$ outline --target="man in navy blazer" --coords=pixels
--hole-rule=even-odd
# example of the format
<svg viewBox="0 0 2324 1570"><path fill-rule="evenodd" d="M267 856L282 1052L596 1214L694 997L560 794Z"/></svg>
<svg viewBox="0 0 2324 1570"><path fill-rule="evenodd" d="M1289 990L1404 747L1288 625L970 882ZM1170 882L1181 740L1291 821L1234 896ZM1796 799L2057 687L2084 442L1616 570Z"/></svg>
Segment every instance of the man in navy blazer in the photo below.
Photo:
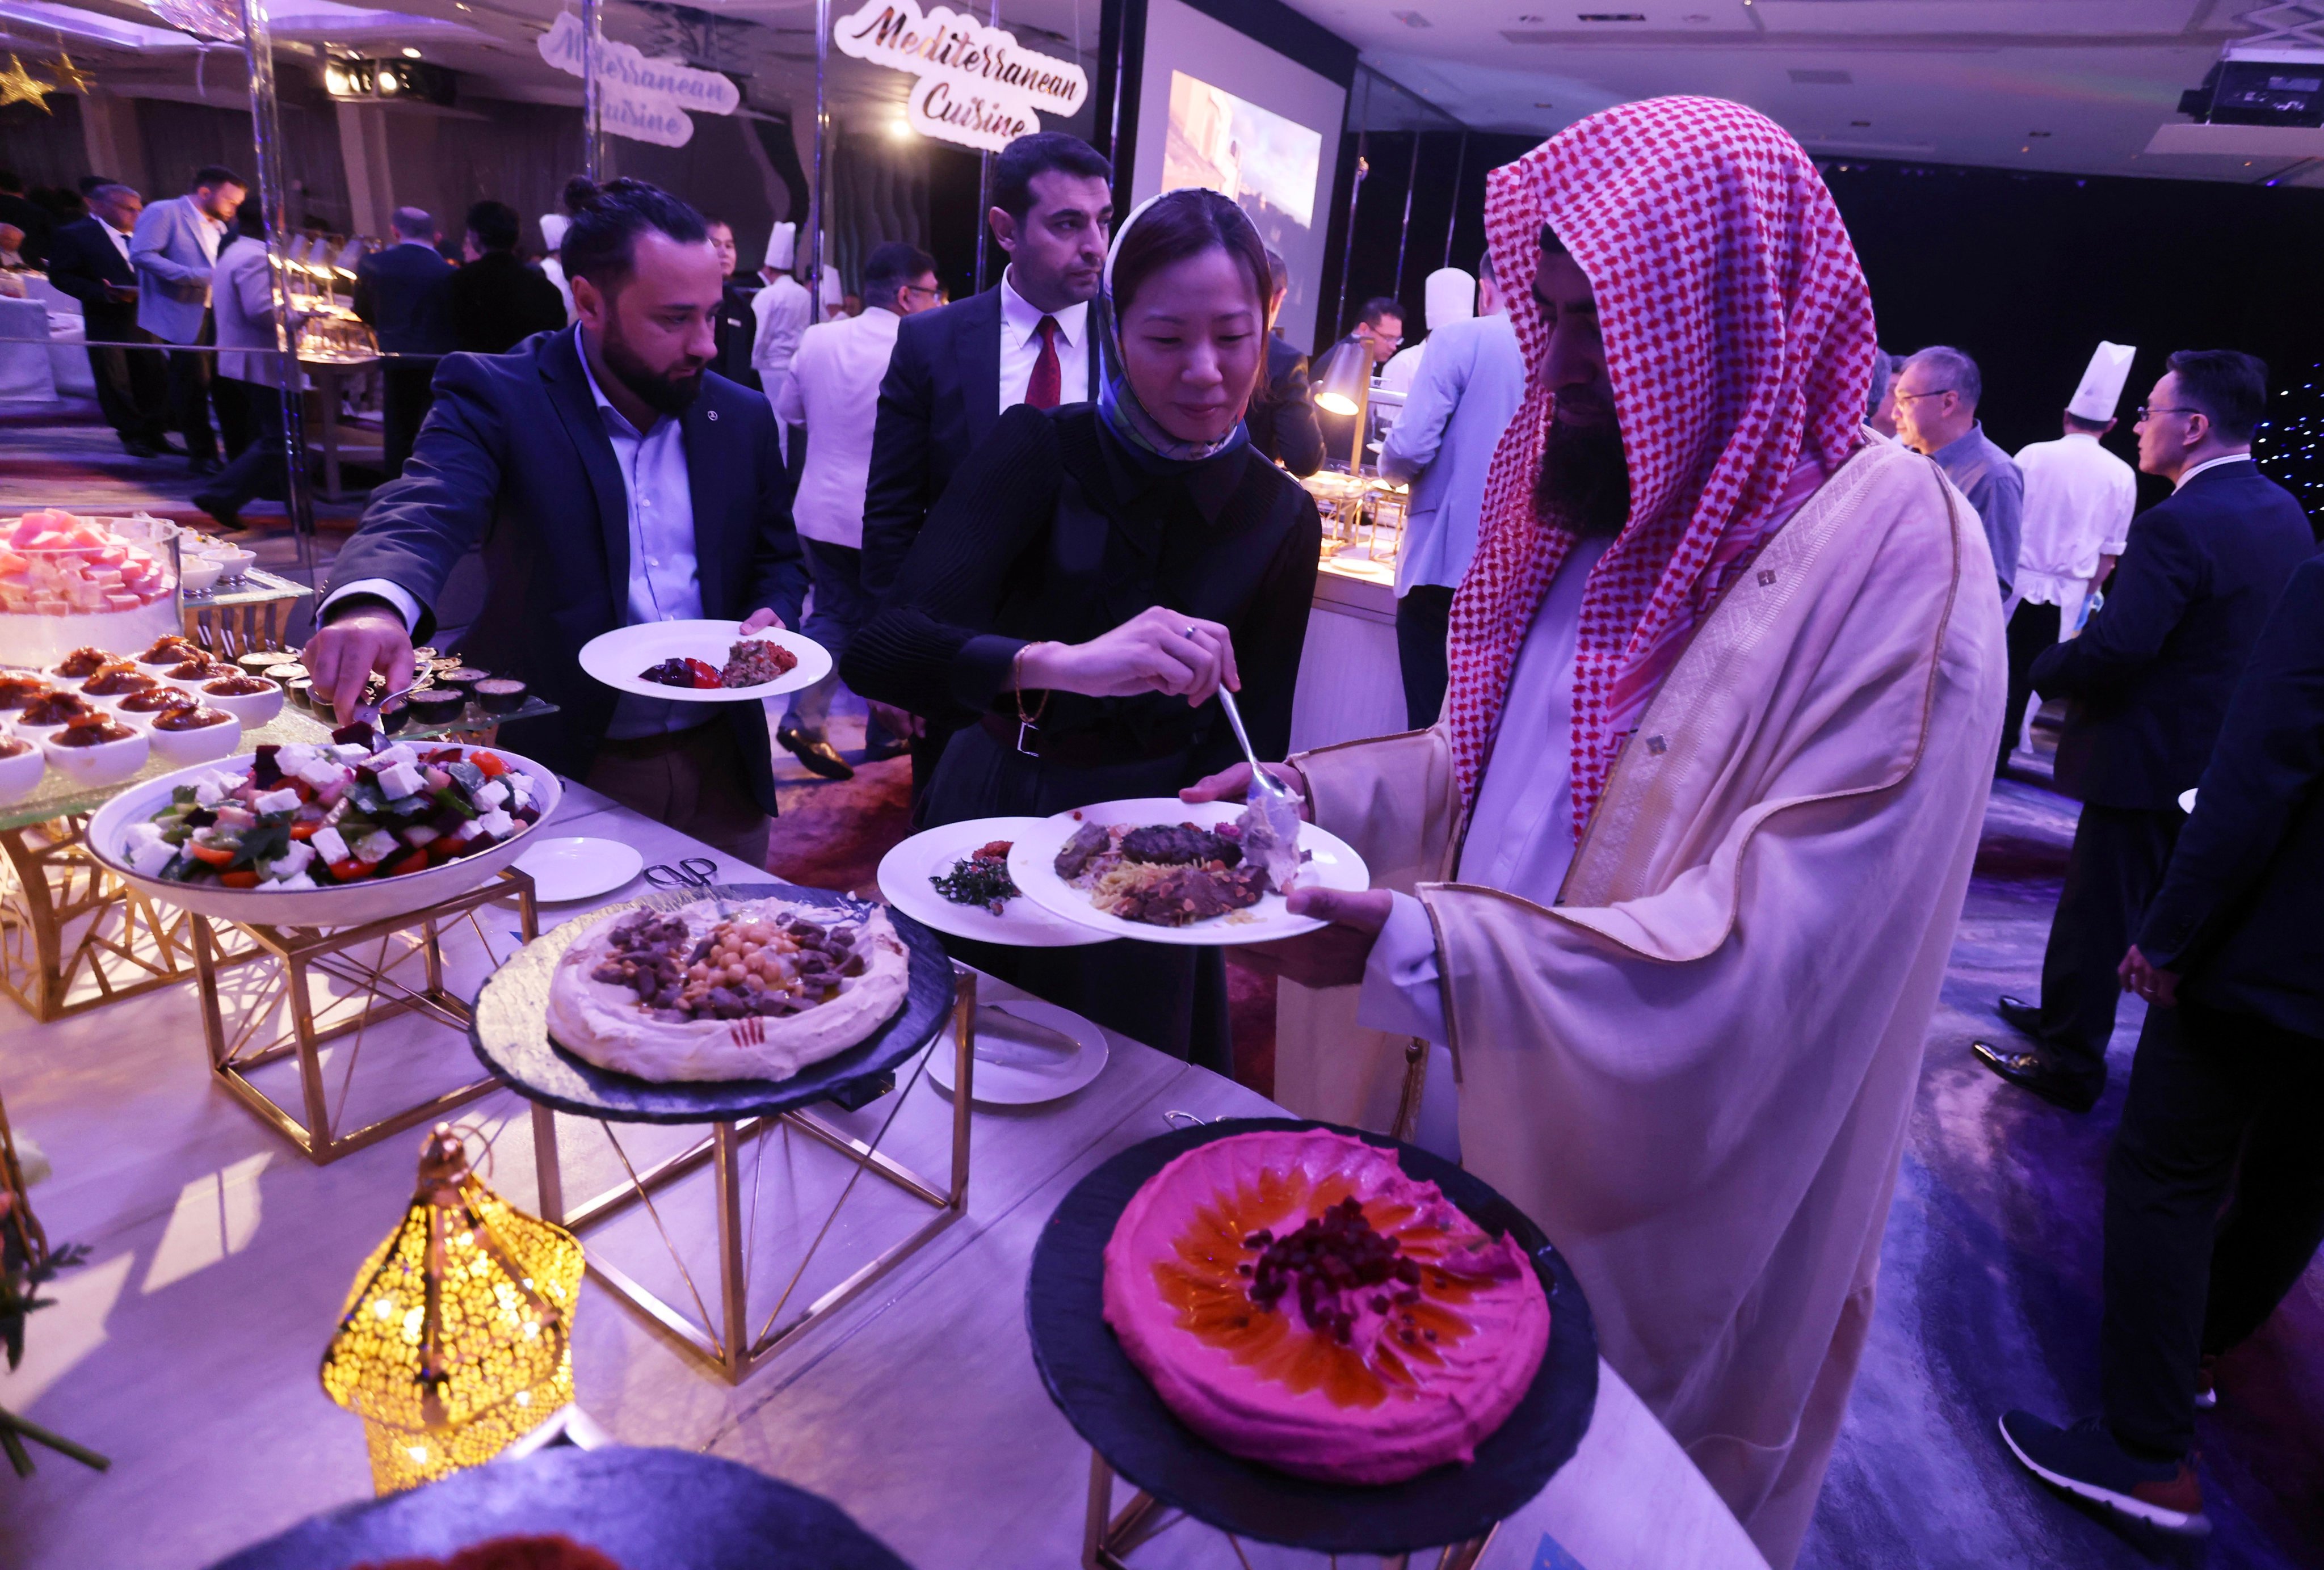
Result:
<svg viewBox="0 0 2324 1570"><path fill-rule="evenodd" d="M990 226L1010 262L991 289L904 320L881 387L865 497L862 567L863 590L875 602L887 593L929 512L968 454L988 436L1004 409L1024 401L1044 408L1097 399L1105 373L1101 288L1112 216L1110 163L1085 142L1064 133L1042 133L1018 138L995 160ZM912 750L916 801L949 734L900 715L888 715L891 732L917 736Z"/></svg>
<svg viewBox="0 0 2324 1570"><path fill-rule="evenodd" d="M88 192L88 216L60 227L51 238L49 262L50 281L82 305L88 358L102 412L132 456L152 457L167 451L163 417L167 390L165 365L158 353L110 345L149 341L137 324L139 293L137 274L130 260L131 238L143 206L141 194L125 185L103 184Z"/></svg>
<svg viewBox="0 0 2324 1570"><path fill-rule="evenodd" d="M2163 1525L2191 1529L2202 1509L2192 1458L2196 1410L2215 1404L2214 1364L2257 1331L2304 1275L2324 1231L2324 558L2296 567L2246 666L2163 881L2120 969L2122 986L2150 1004L2106 1179L2104 1306L2099 1346L2102 1409L2098 1419L2062 1428L2017 1411L2002 1424L2020 1458L2070 1491Z"/></svg>
<svg viewBox="0 0 2324 1570"><path fill-rule="evenodd" d="M2031 669L2039 693L2070 700L2054 768L2057 788L2083 803L2044 959L2040 1005L2003 997L2001 1017L2033 1039L2030 1050L1973 1043L1973 1052L1998 1075L2070 1110L2087 1110L2102 1092L2119 987L2115 971L2167 866L2183 819L2177 799L2202 776L2236 683L2269 611L2296 567L2317 549L2308 518L2290 492L2257 473L2249 443L2264 409L2266 367L2235 350L2175 353L2139 418L2140 467L2174 482L2174 494L2135 520L2105 603L2078 637L2043 652Z"/></svg>
<svg viewBox="0 0 2324 1570"><path fill-rule="evenodd" d="M590 639L623 626L665 620L738 620L747 632L796 619L805 581L771 412L763 397L708 372L723 280L700 215L655 187L625 179L607 184L575 216L560 249L580 318L577 326L531 337L503 356L449 355L437 374L436 399L402 476L375 491L361 528L339 555L306 657L317 685L346 712L374 671L398 688L409 682L413 644L434 630L433 605L457 561L481 546L486 582L484 605L460 642L466 663L522 679L561 712L503 729L510 747L752 865L763 867L775 802L767 720L759 703L706 705L620 694L583 673L577 656Z"/></svg>
<svg viewBox="0 0 2324 1570"><path fill-rule="evenodd" d="M137 326L166 343L185 346L214 343L209 291L217 258L248 188L244 180L223 166L208 166L197 171L188 194L145 207L136 221L132 239L132 262L139 275ZM215 369L208 353L176 349L168 355L170 417L184 436L192 470L198 474L214 473L218 466L217 448L207 406Z"/></svg>
<svg viewBox="0 0 2324 1570"><path fill-rule="evenodd" d="M415 360L390 359L383 366L383 469L388 480L399 476L428 409L437 362L432 357L456 349L450 326L447 281L454 270L436 248L437 230L432 216L423 209L405 206L391 216L397 243L358 261L353 303L357 315L374 327L381 349L391 355L421 356Z"/></svg>

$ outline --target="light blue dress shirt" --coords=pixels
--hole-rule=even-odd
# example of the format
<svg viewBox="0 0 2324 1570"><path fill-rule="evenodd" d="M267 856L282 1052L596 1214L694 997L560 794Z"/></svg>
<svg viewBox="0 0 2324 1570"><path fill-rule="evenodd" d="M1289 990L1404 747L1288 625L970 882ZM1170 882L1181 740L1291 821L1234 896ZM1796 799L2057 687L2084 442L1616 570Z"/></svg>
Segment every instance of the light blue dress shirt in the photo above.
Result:
<svg viewBox="0 0 2324 1570"><path fill-rule="evenodd" d="M587 384L622 477L627 509L628 570L625 602L630 624L703 618L687 460L681 418L665 415L642 434L609 401L591 369L576 326L576 345ZM707 721L716 712L711 706L623 694L607 734L614 739L631 739L692 728ZM409 628L418 626L422 610L414 595L389 579L364 579L349 583L332 592L318 613L318 623L339 599L359 593L377 596L396 608Z"/></svg>
<svg viewBox="0 0 2324 1570"><path fill-rule="evenodd" d="M1395 587L1399 598L1416 584L1458 586L1475 551L1485 480L1495 448L1526 394L1524 359L1508 317L1498 314L1444 325L1432 331L1402 414L1383 441L1379 464L1384 478L1413 482Z"/></svg>

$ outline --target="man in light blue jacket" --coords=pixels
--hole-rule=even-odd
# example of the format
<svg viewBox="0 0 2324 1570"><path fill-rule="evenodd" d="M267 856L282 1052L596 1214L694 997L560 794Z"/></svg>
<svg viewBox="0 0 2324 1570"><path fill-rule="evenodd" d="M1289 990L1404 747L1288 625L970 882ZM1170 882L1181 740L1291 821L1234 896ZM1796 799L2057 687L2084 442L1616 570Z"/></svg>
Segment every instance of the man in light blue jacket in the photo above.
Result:
<svg viewBox="0 0 2324 1570"><path fill-rule="evenodd" d="M197 171L188 195L146 206L136 223L131 241L131 261L139 280L138 326L167 344L204 346L215 341L210 303L212 276L229 226L247 191L246 183L230 170L212 165ZM171 421L183 433L192 470L198 476L216 473L220 465L207 405L213 370L208 354L180 348L169 353L169 399Z"/></svg>
<svg viewBox="0 0 2324 1570"><path fill-rule="evenodd" d="M1526 393L1526 368L1513 327L1499 304L1489 254L1480 262L1479 317L1433 328L1404 411L1383 442L1379 468L1384 478L1412 482L1406 530L1397 564L1397 643L1409 727L1417 730L1436 722L1448 684L1446 643L1451 601L1474 553L1484 485L1493 451Z"/></svg>

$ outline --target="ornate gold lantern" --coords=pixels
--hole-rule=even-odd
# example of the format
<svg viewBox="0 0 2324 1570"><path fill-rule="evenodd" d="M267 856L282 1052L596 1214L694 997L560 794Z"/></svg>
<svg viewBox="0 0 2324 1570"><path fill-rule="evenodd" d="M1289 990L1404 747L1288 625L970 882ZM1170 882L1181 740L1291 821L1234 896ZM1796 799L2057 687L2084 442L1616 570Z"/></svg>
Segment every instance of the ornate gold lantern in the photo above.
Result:
<svg viewBox="0 0 2324 1570"><path fill-rule="evenodd" d="M515 1210L473 1175L461 1140L448 1125L438 1125L422 1146L417 1191L401 1226L364 1262L320 1369L329 1398L364 1419L376 1491L386 1495L488 1460L573 1400L569 1327L585 1263L582 1247L570 1232Z"/></svg>

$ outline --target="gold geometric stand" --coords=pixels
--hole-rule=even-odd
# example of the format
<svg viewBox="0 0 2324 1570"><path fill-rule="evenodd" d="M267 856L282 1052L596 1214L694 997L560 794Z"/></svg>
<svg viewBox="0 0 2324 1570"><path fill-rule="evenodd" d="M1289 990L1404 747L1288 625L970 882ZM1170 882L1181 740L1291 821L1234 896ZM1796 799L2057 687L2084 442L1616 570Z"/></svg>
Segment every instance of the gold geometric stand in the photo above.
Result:
<svg viewBox="0 0 2324 1570"><path fill-rule="evenodd" d="M1151 1494L1139 1490L1118 1513L1112 1510L1113 1471L1102 1455L1093 1449L1083 1558L1084 1570L1135 1570L1124 1557L1164 1527L1171 1511ZM1434 1562L1434 1570L1474 1570L1498 1530L1498 1525L1482 1536L1441 1548ZM1384 1570L1411 1570L1415 1556L1401 1554L1378 1558ZM1243 1570L1250 1564L1235 1535L1222 1531ZM1333 1556L1330 1562L1336 1566L1343 1557L1352 1560L1354 1556Z"/></svg>
<svg viewBox="0 0 2324 1570"><path fill-rule="evenodd" d="M805 1109L712 1125L707 1136L641 1171L632 1163L609 1123L597 1120L626 1171L626 1180L568 1210L565 1205L554 1111L536 1101L531 1109L540 1217L577 1234L636 1203L643 1203L687 1289L696 1314L688 1316L591 1250L587 1270L672 1339L681 1351L738 1384L756 1364L857 1294L967 1211L976 976L960 973L953 1014L955 1044L949 1189L941 1189L878 1149L927 1066L927 1055L895 1093L895 1104L868 1144ZM747 1139L764 1136L777 1126L792 1129L847 1158L854 1168L754 1336L752 1330L740 1152ZM869 1171L938 1210L936 1216L861 1266L787 1321L777 1326L859 1180ZM716 1323L654 1206L653 1194L706 1160L713 1163L718 1256Z"/></svg>
<svg viewBox="0 0 2324 1570"><path fill-rule="evenodd" d="M209 1059L215 1080L320 1166L500 1088L490 1074L348 1133L337 1131L369 1024L409 1012L442 1024L466 1038L471 1018L466 1004L444 987L442 930L464 920L473 928L494 967L503 961L475 913L513 899L519 908L522 942L538 937L533 883L526 874L509 867L489 884L428 907L352 928L323 929L224 923L253 941L251 955L276 961L256 983L256 996L237 999L238 1025L229 1037L217 973L226 962L211 921L193 917L194 951ZM303 1117L289 1112L250 1080L248 1071L294 1054L298 1061ZM322 1071L321 1049L326 1042L353 1036L335 1106ZM291 1029L263 1042L254 1040L280 1001L287 1002ZM315 983L324 978L357 989L348 996L317 997ZM415 987L395 973L417 959L425 978ZM350 953L368 944L375 949L368 958Z"/></svg>
<svg viewBox="0 0 2324 1570"><path fill-rule="evenodd" d="M84 842L87 816L70 816L42 824L0 830L0 990L42 1024L186 979L193 947L186 914L143 896L90 855ZM219 956L220 965L236 965L258 954L253 946Z"/></svg>

